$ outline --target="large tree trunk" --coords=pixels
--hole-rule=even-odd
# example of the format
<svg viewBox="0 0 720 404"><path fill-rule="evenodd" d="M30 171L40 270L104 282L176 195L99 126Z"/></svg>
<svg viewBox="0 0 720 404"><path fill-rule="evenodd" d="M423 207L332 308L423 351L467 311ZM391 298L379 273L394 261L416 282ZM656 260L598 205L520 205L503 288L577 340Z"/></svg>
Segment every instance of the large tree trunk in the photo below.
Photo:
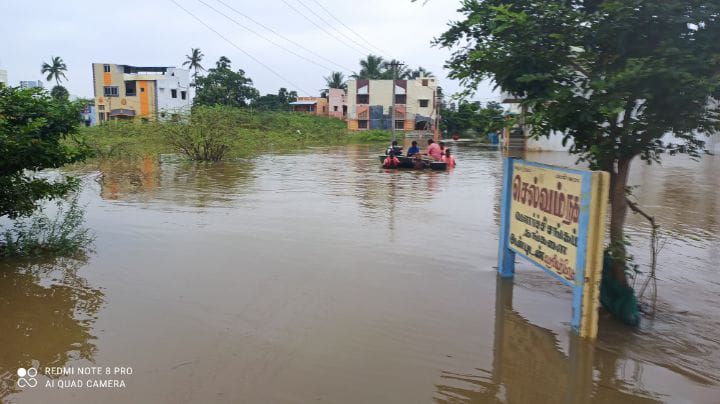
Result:
<svg viewBox="0 0 720 404"><path fill-rule="evenodd" d="M610 226L610 245L613 252L613 256L618 259L613 260L612 268L612 272L615 278L624 285L628 285L625 270L625 260L626 252L624 236L624 226L628 208L626 200L626 190L628 179L630 164L632 157L617 159L617 165L610 171L611 175L610 194L611 211Z"/></svg>

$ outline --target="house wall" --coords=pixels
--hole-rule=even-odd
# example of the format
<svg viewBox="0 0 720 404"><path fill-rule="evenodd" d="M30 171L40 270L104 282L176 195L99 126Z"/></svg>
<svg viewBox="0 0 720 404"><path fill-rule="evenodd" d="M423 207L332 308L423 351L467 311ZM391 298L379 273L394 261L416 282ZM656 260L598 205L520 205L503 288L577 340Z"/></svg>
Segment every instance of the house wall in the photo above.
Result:
<svg viewBox="0 0 720 404"><path fill-rule="evenodd" d="M321 97L298 97L296 101L310 101L316 103L315 108L313 112L314 115L323 116L328 116L328 99Z"/></svg>
<svg viewBox="0 0 720 404"><path fill-rule="evenodd" d="M169 113L169 114L188 111L192 104L190 89L190 79L189 70L174 68L168 68L167 72L157 80L157 107L162 116L163 113ZM176 98L172 98L172 90L176 89ZM182 98L182 93L184 90L186 97L185 101Z"/></svg>
<svg viewBox="0 0 720 404"><path fill-rule="evenodd" d="M115 109L127 109L135 112L135 118L156 119L159 113L161 118L168 112L172 113L189 110L191 103L189 88L189 70L169 67L165 73L124 74L124 65L108 64L111 72L104 72L104 63L92 63L95 101L96 121L103 122L108 119L107 114ZM118 96L104 96L104 90L105 86L118 86ZM126 90L126 81L135 82L135 95L129 94ZM177 90L176 98L172 98L172 89ZM186 99L182 100L181 91L186 91Z"/></svg>
<svg viewBox="0 0 720 404"><path fill-rule="evenodd" d="M347 105L347 97L344 90L340 89L329 89L328 94L328 115L335 118L344 119L345 117L343 114L343 107Z"/></svg>
<svg viewBox="0 0 720 404"><path fill-rule="evenodd" d="M390 124L389 114L392 105L393 85L393 80L368 80L368 90L369 99L367 104L357 104L358 86L358 80L351 80L347 82L348 88L347 98L348 112L347 117L349 129L353 130L358 128L358 120L369 120L368 128L382 127L387 129ZM399 80L395 82L395 95L406 93L406 104L396 104L396 113L395 120L405 120L402 130L414 130L416 119L422 117L426 120L434 122L438 112L435 108L435 97L437 89L437 80L433 78L422 78L413 80ZM382 110L383 118L378 118L376 110L379 106ZM427 100L427 106L420 107L420 100ZM374 122L380 120L384 122Z"/></svg>

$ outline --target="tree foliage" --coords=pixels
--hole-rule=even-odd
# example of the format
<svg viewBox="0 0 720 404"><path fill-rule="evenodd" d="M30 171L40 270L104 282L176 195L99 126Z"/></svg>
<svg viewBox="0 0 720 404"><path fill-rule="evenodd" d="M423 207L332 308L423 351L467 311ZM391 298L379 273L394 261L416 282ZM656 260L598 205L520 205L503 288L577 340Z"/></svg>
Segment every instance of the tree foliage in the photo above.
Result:
<svg viewBox="0 0 720 404"><path fill-rule="evenodd" d="M223 55L218 61L215 68L209 69L206 76L196 78L196 95L194 101L195 105L221 105L241 107L247 106L251 102L259 96L258 90L252 87L252 80L245 76L245 72L241 69L234 71L231 68L231 61Z"/></svg>
<svg viewBox="0 0 720 404"><path fill-rule="evenodd" d="M458 104L457 109L451 108L444 108L441 112L442 119L441 124L441 130L451 135L464 133L469 130L481 135L485 135L490 132L498 132L504 127L505 121L505 115L502 106L496 102L489 102L484 107L478 102L469 102L465 101Z"/></svg>
<svg viewBox="0 0 720 404"><path fill-rule="evenodd" d="M62 79L67 79L65 73L67 70L67 66L64 62L62 58L58 56L53 56L55 57L51 57L51 63L44 62L41 67L41 73L47 74L47 81L55 80L57 85L59 86Z"/></svg>
<svg viewBox="0 0 720 404"><path fill-rule="evenodd" d="M52 88L50 95L54 98L62 100L66 100L69 98L69 94L68 90L64 87L60 85L57 85Z"/></svg>
<svg viewBox="0 0 720 404"><path fill-rule="evenodd" d="M0 161L0 216L8 216L12 218L32 213L40 199L61 197L74 188L75 183L72 179L60 180L51 182L30 172L50 168L54 168L84 159L89 152L83 143L64 141L77 135L82 104L70 102L66 99L52 98L42 89L22 89L0 86L0 152L3 157Z"/></svg>
<svg viewBox="0 0 720 404"><path fill-rule="evenodd" d="M453 24L436 42L455 51L447 64L451 71L450 77L461 80L468 88L475 88L482 80L491 79L503 90L521 98L530 111L527 118L536 137L560 131L570 145L570 151L597 168L611 172L611 250L615 256L614 274L620 281L625 281L620 260L625 258L623 226L627 209L625 198L630 162L637 156L649 163L657 161L663 153L685 153L698 157L704 146L702 136L719 130L719 109L710 99L720 97L720 5L717 1L679 0L569 0L465 0L460 11L465 18Z"/></svg>
<svg viewBox="0 0 720 404"><path fill-rule="evenodd" d="M186 55L186 60L182 64L182 66L187 66L189 69L194 70L193 75L193 82L197 81L199 71L204 71L205 69L201 64L204 55L199 48L191 48L191 52L190 55Z"/></svg>
<svg viewBox="0 0 720 404"><path fill-rule="evenodd" d="M289 108L289 103L295 101L297 98L297 91L292 91L288 92L286 88L280 88L277 94L269 94L259 97L253 102L252 106L261 111L287 111Z"/></svg>
<svg viewBox="0 0 720 404"><path fill-rule="evenodd" d="M329 88L340 89L346 90L347 86L344 74L341 72L337 72L333 71L330 75L324 78L326 82L326 86Z"/></svg>

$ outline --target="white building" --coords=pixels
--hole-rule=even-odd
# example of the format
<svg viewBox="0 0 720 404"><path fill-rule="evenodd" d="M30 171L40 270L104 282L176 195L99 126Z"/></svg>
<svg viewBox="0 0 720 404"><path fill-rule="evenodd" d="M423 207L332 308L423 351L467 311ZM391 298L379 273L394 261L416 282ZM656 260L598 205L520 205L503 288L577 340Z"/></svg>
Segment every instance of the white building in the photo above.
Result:
<svg viewBox="0 0 720 404"><path fill-rule="evenodd" d="M0 83L1 83L7 86L8 84L8 78L7 71L5 70L0 69Z"/></svg>

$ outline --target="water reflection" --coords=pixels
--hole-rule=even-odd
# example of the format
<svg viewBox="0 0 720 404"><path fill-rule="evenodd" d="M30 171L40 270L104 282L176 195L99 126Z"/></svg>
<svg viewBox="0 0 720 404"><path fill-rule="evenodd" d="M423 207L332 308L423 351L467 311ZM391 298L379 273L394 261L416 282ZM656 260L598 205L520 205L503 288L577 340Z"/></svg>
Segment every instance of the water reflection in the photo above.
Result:
<svg viewBox="0 0 720 404"><path fill-rule="evenodd" d="M16 372L19 367L41 366L62 366L71 361L83 359L92 361L96 351L92 329L97 313L104 301L104 292L90 286L84 278L78 275L78 269L87 263L87 257L75 258L62 258L37 262L1 262L0 267L0 318L0 397L0 402L5 397L18 391L16 384Z"/></svg>
<svg viewBox="0 0 720 404"><path fill-rule="evenodd" d="M661 401L662 397L642 389L642 372L618 377L620 357L611 354L595 355L596 349L593 344L570 335L568 355L561 347L557 337L553 332L533 324L513 309L513 281L497 277L492 371L487 371L479 367L469 374L442 370L440 383L436 385L435 401L442 403L459 401L485 403L497 402L512 403L572 403L595 402L652 403Z"/></svg>
<svg viewBox="0 0 720 404"><path fill-rule="evenodd" d="M168 203L172 205L199 208L205 208L213 206L226 206L232 203L238 195L243 195L252 184L255 177L253 163L246 161L229 161L210 163L188 161L172 155L164 155L159 157L151 156L133 160L108 159L100 160L94 165L86 166L85 170L97 170L99 174L97 180L101 187L100 195L103 199L139 202Z"/></svg>

